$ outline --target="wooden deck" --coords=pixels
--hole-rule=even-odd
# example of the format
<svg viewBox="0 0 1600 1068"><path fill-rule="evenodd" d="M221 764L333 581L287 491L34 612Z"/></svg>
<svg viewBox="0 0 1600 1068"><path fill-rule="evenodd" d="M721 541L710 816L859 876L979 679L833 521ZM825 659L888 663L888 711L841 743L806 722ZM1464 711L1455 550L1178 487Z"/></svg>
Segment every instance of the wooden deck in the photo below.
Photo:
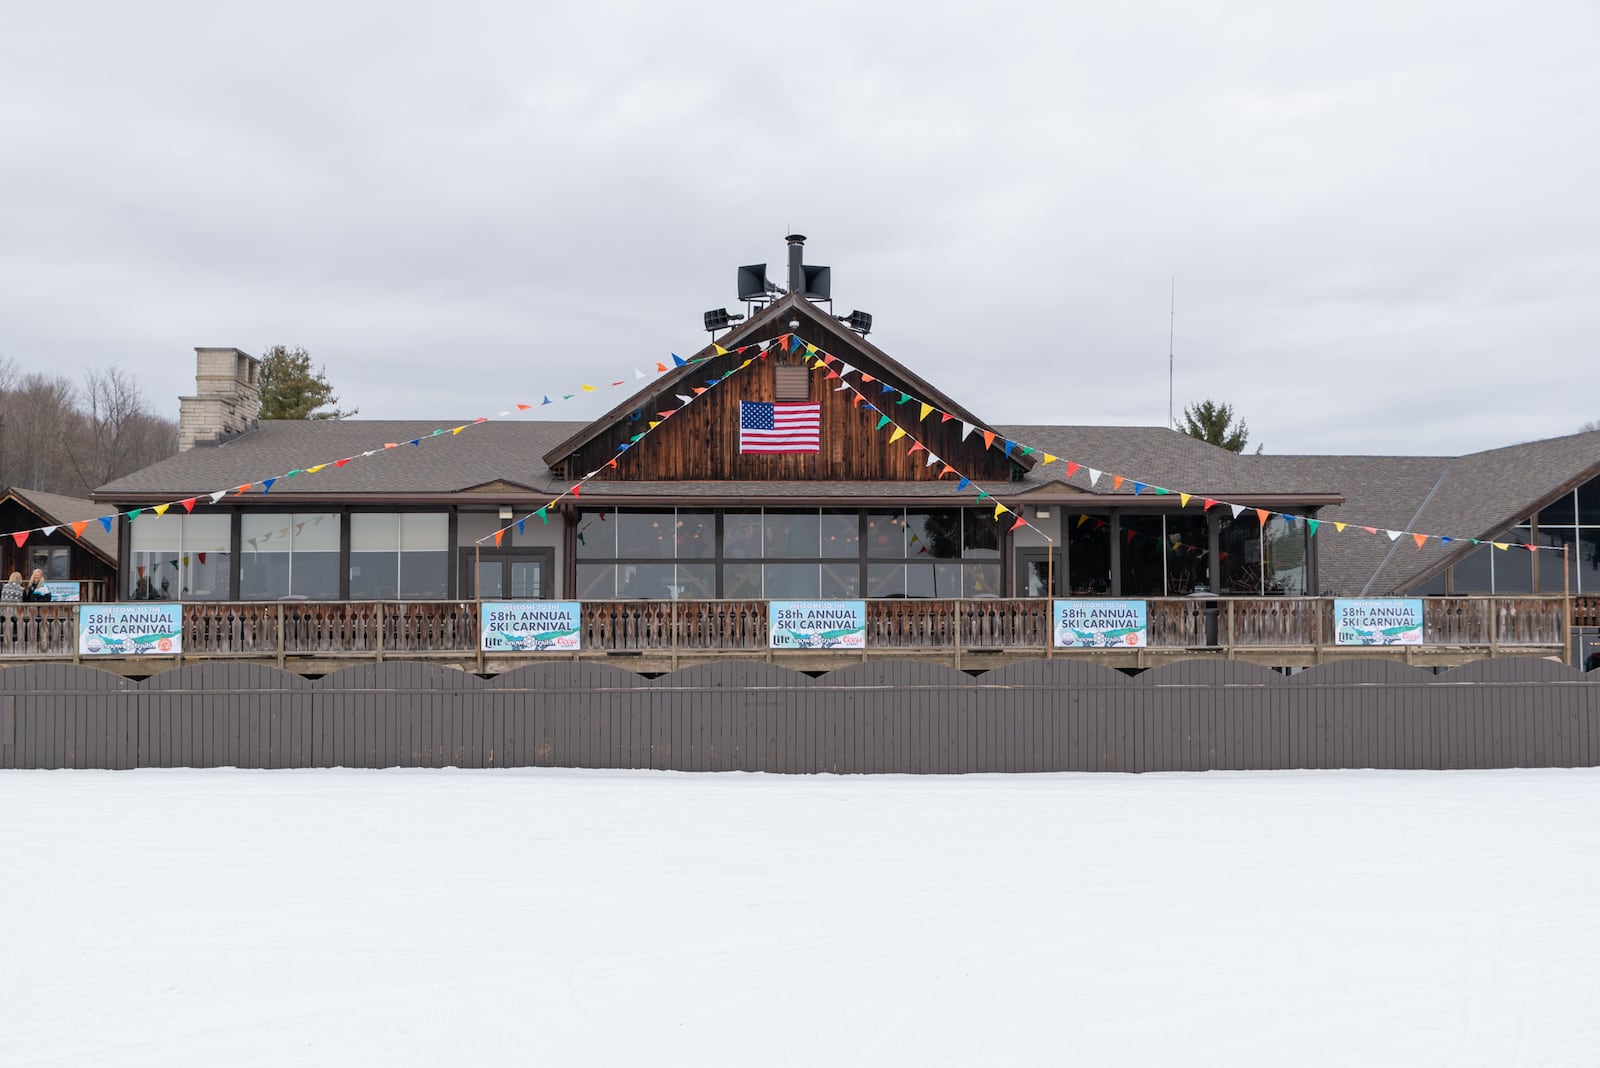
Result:
<svg viewBox="0 0 1600 1068"><path fill-rule="evenodd" d="M193 602L183 605L183 655L163 658L83 657L83 661L122 674L145 675L188 662L224 659L273 664L317 675L364 660L430 660L474 671L497 672L545 658L608 659L641 672L665 671L701 661L749 658L777 662L802 670L826 670L854 660L888 657L934 660L967 670L985 670L1019 660L1052 657L1090 659L1116 667L1141 668L1197 657L1241 660L1273 667L1301 667L1351 657L1387 659L1441 667L1505 655L1565 656L1570 626L1600 626L1600 597L1482 596L1424 599L1425 645L1364 648L1333 645L1333 598L1312 597L1149 599L1149 646L1140 650L1052 649L1047 599L868 600L866 651L775 651L768 648L767 602L757 600L584 602L581 652L574 654L483 654L478 651L479 604L472 601L382 602ZM75 605L42 604L0 609L0 664L78 661Z"/></svg>

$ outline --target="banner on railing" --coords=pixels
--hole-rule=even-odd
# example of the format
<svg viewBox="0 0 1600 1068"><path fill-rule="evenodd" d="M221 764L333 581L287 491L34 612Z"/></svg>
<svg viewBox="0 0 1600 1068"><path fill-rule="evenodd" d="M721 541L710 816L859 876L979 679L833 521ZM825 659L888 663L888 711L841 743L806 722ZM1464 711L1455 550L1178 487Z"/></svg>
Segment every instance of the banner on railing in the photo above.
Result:
<svg viewBox="0 0 1600 1068"><path fill-rule="evenodd" d="M1384 598L1380 599L1334 599L1335 644L1361 646L1384 645L1423 645L1423 600L1417 599Z"/></svg>
<svg viewBox="0 0 1600 1068"><path fill-rule="evenodd" d="M480 620L480 649L485 652L577 652L581 647L581 603L574 601L527 601L482 602Z"/></svg>
<svg viewBox="0 0 1600 1068"><path fill-rule="evenodd" d="M48 580L44 585L50 596L50 601L76 603L81 601L81 583L77 581L55 580Z"/></svg>
<svg viewBox="0 0 1600 1068"><path fill-rule="evenodd" d="M866 601L769 601L769 647L775 649L865 649Z"/></svg>
<svg viewBox="0 0 1600 1068"><path fill-rule="evenodd" d="M124 604L80 605L78 612L78 648L81 656L177 655L183 653L181 608L179 604L135 603Z"/></svg>
<svg viewBox="0 0 1600 1068"><path fill-rule="evenodd" d="M1054 646L1060 648L1140 648L1148 646L1148 618L1146 601L1140 600L1115 600L1083 599L1079 600L1057 600L1053 602Z"/></svg>

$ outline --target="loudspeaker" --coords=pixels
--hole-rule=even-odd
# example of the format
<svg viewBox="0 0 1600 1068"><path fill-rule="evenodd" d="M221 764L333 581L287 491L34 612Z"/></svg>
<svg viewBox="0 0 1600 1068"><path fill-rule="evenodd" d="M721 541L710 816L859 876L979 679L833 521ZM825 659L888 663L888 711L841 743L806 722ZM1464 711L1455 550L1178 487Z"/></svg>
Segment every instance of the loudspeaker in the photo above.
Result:
<svg viewBox="0 0 1600 1068"><path fill-rule="evenodd" d="M738 300L744 301L765 299L769 288L766 272L766 263L738 267L737 275Z"/></svg>
<svg viewBox="0 0 1600 1068"><path fill-rule="evenodd" d="M827 266L819 266L803 265L803 297L814 300L827 300L831 298L831 268Z"/></svg>

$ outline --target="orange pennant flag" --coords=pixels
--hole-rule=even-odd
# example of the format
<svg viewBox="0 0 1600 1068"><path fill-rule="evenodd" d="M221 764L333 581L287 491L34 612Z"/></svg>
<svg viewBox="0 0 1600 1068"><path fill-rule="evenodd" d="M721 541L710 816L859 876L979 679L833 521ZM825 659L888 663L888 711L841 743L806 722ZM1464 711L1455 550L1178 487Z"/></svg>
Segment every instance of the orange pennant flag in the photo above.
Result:
<svg viewBox="0 0 1600 1068"><path fill-rule="evenodd" d="M1425 546L1428 539L1428 535L1414 532L1413 537L1418 547L1420 548Z"/></svg>
<svg viewBox="0 0 1600 1068"><path fill-rule="evenodd" d="M983 434L986 448L992 448L996 436L995 432L986 430Z"/></svg>
<svg viewBox="0 0 1600 1068"><path fill-rule="evenodd" d="M938 477L942 478L955 470L951 464L944 464L940 472Z"/></svg>
<svg viewBox="0 0 1600 1068"><path fill-rule="evenodd" d="M247 492L252 488L253 484L242 484L234 489L235 494L242 494Z"/></svg>
<svg viewBox="0 0 1600 1068"><path fill-rule="evenodd" d="M531 405L524 403L518 403L516 406L517 410L529 410L531 407Z"/></svg>
<svg viewBox="0 0 1600 1068"><path fill-rule="evenodd" d="M1260 524L1265 527L1271 514L1268 510L1258 508L1256 510Z"/></svg>
<svg viewBox="0 0 1600 1068"><path fill-rule="evenodd" d="M862 373L861 376L861 381L864 383L870 383L876 380L870 374Z"/></svg>
<svg viewBox="0 0 1600 1068"><path fill-rule="evenodd" d="M497 548L501 546L502 540L505 533L504 529L496 531L494 535L494 543Z"/></svg>
<svg viewBox="0 0 1600 1068"><path fill-rule="evenodd" d="M668 369L663 362L657 362L656 368L657 372L665 373Z"/></svg>
<svg viewBox="0 0 1600 1068"><path fill-rule="evenodd" d="M1113 490L1119 489L1124 480L1123 476L1117 475L1113 475Z"/></svg>
<svg viewBox="0 0 1600 1068"><path fill-rule="evenodd" d="M75 535L81 538L88 524L87 521L72 522L71 527Z"/></svg>

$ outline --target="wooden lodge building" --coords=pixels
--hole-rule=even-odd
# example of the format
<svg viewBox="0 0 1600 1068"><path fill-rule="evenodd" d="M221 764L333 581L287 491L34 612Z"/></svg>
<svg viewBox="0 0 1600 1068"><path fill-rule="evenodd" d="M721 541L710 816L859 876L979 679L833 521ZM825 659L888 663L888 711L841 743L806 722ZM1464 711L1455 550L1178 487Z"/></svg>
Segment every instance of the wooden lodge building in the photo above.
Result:
<svg viewBox="0 0 1600 1068"><path fill-rule="evenodd" d="M255 422L257 361L237 349L198 348L197 395L183 399L179 455L97 489L94 513L142 511L120 525L120 600L180 601L197 622L186 651L203 649L199 635L253 620L278 635L222 639L221 651L294 661L296 654L475 655L469 602L494 599L582 601L589 623L584 650L665 658L766 652L759 603L771 600L866 599L876 623L868 644L907 652L955 646L955 658L1047 653L1048 596L1150 600L1152 645L1178 655L1272 647L1274 665L1321 659L1331 597L1427 596L1438 643L1484 656L1505 646L1558 655L1593 618L1600 595L1600 431L1450 457L1236 455L1166 428L993 423L915 372L915 358L883 352L811 294L792 239L789 285L693 358L658 375L592 423L494 419L454 423L358 420ZM742 452L741 432L785 405L815 405L816 452ZM314 637L283 634L284 605L293 619L316 619ZM1566 575L1558 553L1499 550L1493 545L1569 546ZM427 626L395 623L433 613Z"/></svg>

